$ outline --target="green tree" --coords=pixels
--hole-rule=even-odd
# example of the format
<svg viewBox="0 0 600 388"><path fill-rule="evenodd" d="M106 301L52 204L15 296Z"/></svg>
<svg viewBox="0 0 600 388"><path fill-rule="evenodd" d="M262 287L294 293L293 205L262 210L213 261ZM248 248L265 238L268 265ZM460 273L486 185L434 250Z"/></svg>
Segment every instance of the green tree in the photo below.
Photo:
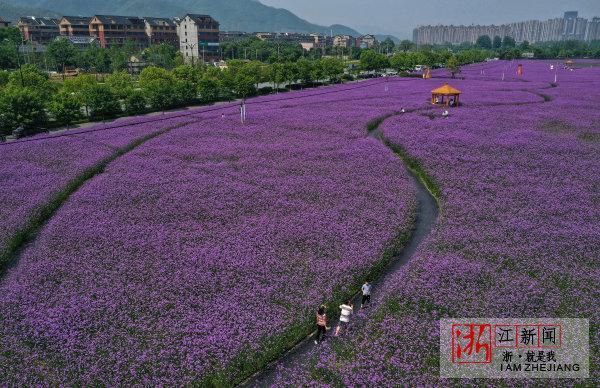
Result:
<svg viewBox="0 0 600 388"><path fill-rule="evenodd" d="M0 89L7 85L9 80L9 72L5 70L0 70Z"/></svg>
<svg viewBox="0 0 600 388"><path fill-rule="evenodd" d="M246 98L255 94L256 94L256 91L254 79L250 76L246 74L242 73L238 73L235 77L234 82L234 88L235 92L238 97Z"/></svg>
<svg viewBox="0 0 600 388"><path fill-rule="evenodd" d="M408 40L403 40L399 43L398 47L400 50L405 52L413 49L414 45L414 44L412 41Z"/></svg>
<svg viewBox="0 0 600 388"><path fill-rule="evenodd" d="M99 73L109 73L111 70L111 62L108 50L102 48L96 45L91 45L84 50L80 52L77 58L76 62L78 67L83 69L87 71L91 71L93 70Z"/></svg>
<svg viewBox="0 0 600 388"><path fill-rule="evenodd" d="M492 42L489 36L487 35L482 35L477 38L476 45L478 47L486 49L491 49L492 47Z"/></svg>
<svg viewBox="0 0 600 388"><path fill-rule="evenodd" d="M253 81L257 88L258 84L263 80L263 73L262 69L263 65L260 61L252 61L247 63L246 63L243 69L244 74L249 76Z"/></svg>
<svg viewBox="0 0 600 388"><path fill-rule="evenodd" d="M49 104L48 109L51 115L58 124L65 125L69 125L81 119L82 117L82 103L76 94L62 91L53 96L53 97Z"/></svg>
<svg viewBox="0 0 600 388"><path fill-rule="evenodd" d="M455 74L459 72L460 68L458 60L456 56L454 55L453 55L447 59L446 64L446 68L451 74L453 79L454 77L455 79Z"/></svg>
<svg viewBox="0 0 600 388"><path fill-rule="evenodd" d="M31 133L38 132L47 122L47 117L44 104L44 98L32 88L28 87L22 88L21 87L7 86L0 95L0 135L7 136L15 129L22 126L27 132Z"/></svg>
<svg viewBox="0 0 600 388"><path fill-rule="evenodd" d="M120 103L109 87L103 84L95 84L86 89L83 94L84 101L89 110L90 117L95 120L100 119L105 119L114 117L122 112Z"/></svg>
<svg viewBox="0 0 600 388"><path fill-rule="evenodd" d="M157 45L153 45L144 50L142 55L149 65L170 69L174 68L176 65L176 59L178 52L176 48L171 45L164 43Z"/></svg>
<svg viewBox="0 0 600 388"><path fill-rule="evenodd" d="M197 100L197 86L190 81L184 80L178 80L175 84L174 89L175 105L182 106L189 105L193 103Z"/></svg>
<svg viewBox="0 0 600 388"><path fill-rule="evenodd" d="M274 63L271 67L271 79L273 83L274 83L277 90L279 90L280 85L286 81L285 67L280 63Z"/></svg>
<svg viewBox="0 0 600 388"><path fill-rule="evenodd" d="M165 69L154 67L147 67L140 73L139 84L144 91L147 100L151 107L156 110L164 110L174 107L177 103L176 88L175 90L176 79L172 73Z"/></svg>
<svg viewBox="0 0 600 388"><path fill-rule="evenodd" d="M337 58L329 57L321 59L320 64L322 69L323 75L328 78L332 82L337 82L341 77L344 73L345 66L343 61Z"/></svg>
<svg viewBox="0 0 600 388"><path fill-rule="evenodd" d="M296 65L298 73L299 78L303 84L310 84L313 80L313 68L316 62L303 58L302 58L297 61Z"/></svg>
<svg viewBox="0 0 600 388"><path fill-rule="evenodd" d="M387 37L384 41L380 43L381 51L385 53L393 53L395 49L396 46L394 42L391 38Z"/></svg>
<svg viewBox="0 0 600 388"><path fill-rule="evenodd" d="M369 71L376 71L381 70L389 66L389 61L385 55L379 54L372 50L363 50L360 57L361 69Z"/></svg>
<svg viewBox="0 0 600 388"><path fill-rule="evenodd" d="M125 71L121 71L113 73L106 77L105 81L107 85L115 96L122 99L127 97L130 93L133 88L134 83L133 78L130 74Z"/></svg>
<svg viewBox="0 0 600 388"><path fill-rule="evenodd" d="M78 54L78 49L67 39L60 38L53 41L47 45L45 55L47 59L54 67L56 69L64 74L66 67L75 65Z"/></svg>
<svg viewBox="0 0 600 388"><path fill-rule="evenodd" d="M204 75L200 80L197 87L198 89L198 93L200 96L200 100L204 103L212 102L218 99L220 92L219 84L218 79L209 75Z"/></svg>
<svg viewBox="0 0 600 388"><path fill-rule="evenodd" d="M505 48L515 48L516 46L516 44L515 39L509 36L505 36L503 39L502 43L502 47Z"/></svg>
<svg viewBox="0 0 600 388"><path fill-rule="evenodd" d="M112 45L108 50L108 56L110 60L110 72L116 72L128 69L128 63L130 56L124 48L117 45Z"/></svg>
<svg viewBox="0 0 600 388"><path fill-rule="evenodd" d="M399 72L410 69L411 67L409 63L409 59L407 54L405 52L401 52L393 55L390 59L390 66L394 69Z"/></svg>
<svg viewBox="0 0 600 388"><path fill-rule="evenodd" d="M494 35L492 46L494 49L498 49L502 47L502 39L501 37L496 35L495 37Z"/></svg>
<svg viewBox="0 0 600 388"><path fill-rule="evenodd" d="M192 83L196 85L202 77L202 68L199 66L194 66L187 64L186 65L182 65L175 67L172 71L175 78L179 80L184 80Z"/></svg>
<svg viewBox="0 0 600 388"><path fill-rule="evenodd" d="M295 83L299 80L299 75L298 70L296 66L296 62L292 62L288 62L284 63L284 69L285 79L288 84Z"/></svg>
<svg viewBox="0 0 600 388"><path fill-rule="evenodd" d="M124 102L125 108L126 113L130 115L135 115L143 113L147 110L146 106L147 104L145 96L142 90L130 90L125 98Z"/></svg>
<svg viewBox="0 0 600 388"><path fill-rule="evenodd" d="M86 74L81 74L75 77L68 78L64 81L62 87L62 91L81 95L87 88L94 86L98 83L94 75Z"/></svg>
<svg viewBox="0 0 600 388"><path fill-rule="evenodd" d="M18 27L7 27L9 28L4 28L0 29L0 42L6 40L10 41L13 45L17 45L22 43L23 39L22 40L22 35Z"/></svg>
<svg viewBox="0 0 600 388"><path fill-rule="evenodd" d="M502 59L511 60L521 58L521 52L519 49L513 48L506 48L501 52L500 57Z"/></svg>
<svg viewBox="0 0 600 388"><path fill-rule="evenodd" d="M170 83L174 83L176 79L172 73L165 69L151 66L144 69L141 73L139 79L139 84L141 88L145 88L153 83L157 82Z"/></svg>
<svg viewBox="0 0 600 388"><path fill-rule="evenodd" d="M0 40L0 69L13 69L17 68L18 64L17 55L20 55L17 50L17 45L11 41L7 39L8 40ZM1 28L0 31L4 31Z"/></svg>
<svg viewBox="0 0 600 388"><path fill-rule="evenodd" d="M35 65L32 64L22 65L21 70L10 73L8 85L16 87L27 87L32 89L30 90L34 90L45 100L50 99L52 94L56 91L56 86L50 82L47 74L43 72Z"/></svg>

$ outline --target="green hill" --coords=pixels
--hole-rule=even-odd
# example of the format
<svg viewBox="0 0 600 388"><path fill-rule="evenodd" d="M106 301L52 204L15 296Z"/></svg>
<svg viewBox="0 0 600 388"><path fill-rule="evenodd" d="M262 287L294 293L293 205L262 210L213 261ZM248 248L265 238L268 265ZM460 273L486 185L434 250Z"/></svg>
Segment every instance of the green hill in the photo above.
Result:
<svg viewBox="0 0 600 388"><path fill-rule="evenodd" d="M169 17L182 16L187 13L196 13L209 14L220 22L222 30L235 30L253 32L261 31L284 32L316 32L329 34L333 30L333 34L343 34L358 35L358 32L348 27L339 25L329 26L322 26L310 23L287 10L267 6L256 0L88 0L84 1L64 0L28 0L27 5L31 7L50 10L62 14L78 15L113 14L143 16L156 16ZM23 0L4 0L13 5L22 4Z"/></svg>
<svg viewBox="0 0 600 388"><path fill-rule="evenodd" d="M7 21L16 22L20 16L26 16L33 15L38 16L59 17L58 13L50 11L46 9L35 8L18 5L14 5L8 4L4 1L0 1L0 17Z"/></svg>

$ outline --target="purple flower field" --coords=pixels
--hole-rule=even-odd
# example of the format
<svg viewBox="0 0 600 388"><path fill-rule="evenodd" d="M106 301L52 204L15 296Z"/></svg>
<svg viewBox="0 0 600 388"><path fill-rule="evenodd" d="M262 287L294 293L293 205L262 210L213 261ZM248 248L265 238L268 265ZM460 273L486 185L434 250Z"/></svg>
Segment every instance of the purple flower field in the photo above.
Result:
<svg viewBox="0 0 600 388"><path fill-rule="evenodd" d="M600 110L600 68L549 71L549 62L494 62L465 67L461 79L390 79L263 97L248 101L248 124L240 125L236 107L196 114L88 135L4 147L0 192L5 203L0 217L0 240L27 222L32 213L82 171L135 140L162 129L188 123L147 141L111 162L102 173L90 178L66 200L0 281L0 381L9 385L227 385L238 381L311 331L317 305L352 294L358 284L383 262L386 252L412 228L416 206L415 188L401 160L381 142L367 135L366 126L373 120L404 108L411 111L387 118L379 127L385 137L418 162L440 193L441 215L430 236L409 262L376 290L372 308L357 314L365 321L341 340L329 340L318 346L309 363L280 368L276 385L339 386L445 385L438 374L439 318L452 317L583 317L591 319L592 364L598 363L598 296L600 236ZM430 90L447 81L462 91L462 106L445 118L429 104ZM524 63L524 77L515 76L516 63Z"/></svg>
<svg viewBox="0 0 600 388"><path fill-rule="evenodd" d="M315 304L349 292L377 264L398 235L409 231L414 210L414 190L400 160L377 140L365 137L365 124L396 103L380 85L354 91L323 97L277 102L249 108L249 123L242 127L232 111L224 118L206 118L151 140L110 164L104 173L90 180L65 203L0 284L0 365L7 381L19 384L49 383L68 384L169 384L197 382L227 367L241 356L250 356L268 346L286 346L281 338L294 329L303 334ZM373 93L358 109L355 103L365 91Z"/></svg>
<svg viewBox="0 0 600 388"><path fill-rule="evenodd" d="M39 135L43 140L9 144L0 145L0 152L2 163L0 167L0 235L0 254L4 253L10 238L19 230L25 227L42 207L49 202L72 181L85 171L137 140L161 131L169 125L174 125L178 122L183 122L186 118L175 119L168 125L161 121L109 130L102 129L111 125L100 125L89 129L71 131L69 137L51 138L58 135ZM119 120L119 124L127 122Z"/></svg>
<svg viewBox="0 0 600 388"><path fill-rule="evenodd" d="M297 365L281 370L277 384L310 385L390 386L395 385L424 386L450 383L439 380L439 319L447 317L585 317L591 320L592 377L597 381L597 368L600 340L597 329L599 316L598 299L600 236L600 157L600 91L600 69L586 69L569 72L560 69L557 88L548 85L548 62L525 62L525 82L496 82L503 65L496 63L486 67L488 98L498 88L515 90L497 101L497 106L471 104L465 97L465 108L453 110L446 120L438 115L433 119L418 113L392 117L380 127L388 140L403 147L407 154L421 162L422 167L437 184L441 193L442 217L428 241L408 265L388 282L375 298L377 308L362 327L345 340L328 342L314 354L310 365ZM486 90L466 73L467 80L451 83L474 98ZM523 85L548 97L533 104L522 96Z"/></svg>

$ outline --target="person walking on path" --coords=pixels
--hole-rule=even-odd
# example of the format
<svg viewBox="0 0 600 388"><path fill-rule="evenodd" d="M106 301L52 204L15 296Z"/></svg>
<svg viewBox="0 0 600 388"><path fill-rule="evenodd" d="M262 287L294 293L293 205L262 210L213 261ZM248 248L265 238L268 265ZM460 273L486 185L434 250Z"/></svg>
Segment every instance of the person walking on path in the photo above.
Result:
<svg viewBox="0 0 600 388"><path fill-rule="evenodd" d="M317 327L317 331L314 342L317 344L323 339L326 333L327 327L326 305L321 305L318 310L317 313L316 319Z"/></svg>
<svg viewBox="0 0 600 388"><path fill-rule="evenodd" d="M353 311L353 305L351 301L348 301L347 304L343 304L338 307L341 309L340 321L336 329L335 336L339 336L341 332L346 331L347 326L350 320L350 317Z"/></svg>
<svg viewBox="0 0 600 388"><path fill-rule="evenodd" d="M363 285L361 289L362 293L361 309L368 303L370 302L372 286L367 280Z"/></svg>

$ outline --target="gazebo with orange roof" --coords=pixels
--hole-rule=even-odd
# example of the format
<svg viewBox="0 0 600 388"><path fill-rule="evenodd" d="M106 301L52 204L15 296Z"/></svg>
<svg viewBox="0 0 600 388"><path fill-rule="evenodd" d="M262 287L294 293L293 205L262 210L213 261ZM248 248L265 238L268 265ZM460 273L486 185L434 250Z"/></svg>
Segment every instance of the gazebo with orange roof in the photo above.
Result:
<svg viewBox="0 0 600 388"><path fill-rule="evenodd" d="M446 106L450 106L450 102L453 101L452 106L459 106L459 98L461 91L452 87L446 83L441 87L432 90L432 99L431 101L433 105L442 104Z"/></svg>

